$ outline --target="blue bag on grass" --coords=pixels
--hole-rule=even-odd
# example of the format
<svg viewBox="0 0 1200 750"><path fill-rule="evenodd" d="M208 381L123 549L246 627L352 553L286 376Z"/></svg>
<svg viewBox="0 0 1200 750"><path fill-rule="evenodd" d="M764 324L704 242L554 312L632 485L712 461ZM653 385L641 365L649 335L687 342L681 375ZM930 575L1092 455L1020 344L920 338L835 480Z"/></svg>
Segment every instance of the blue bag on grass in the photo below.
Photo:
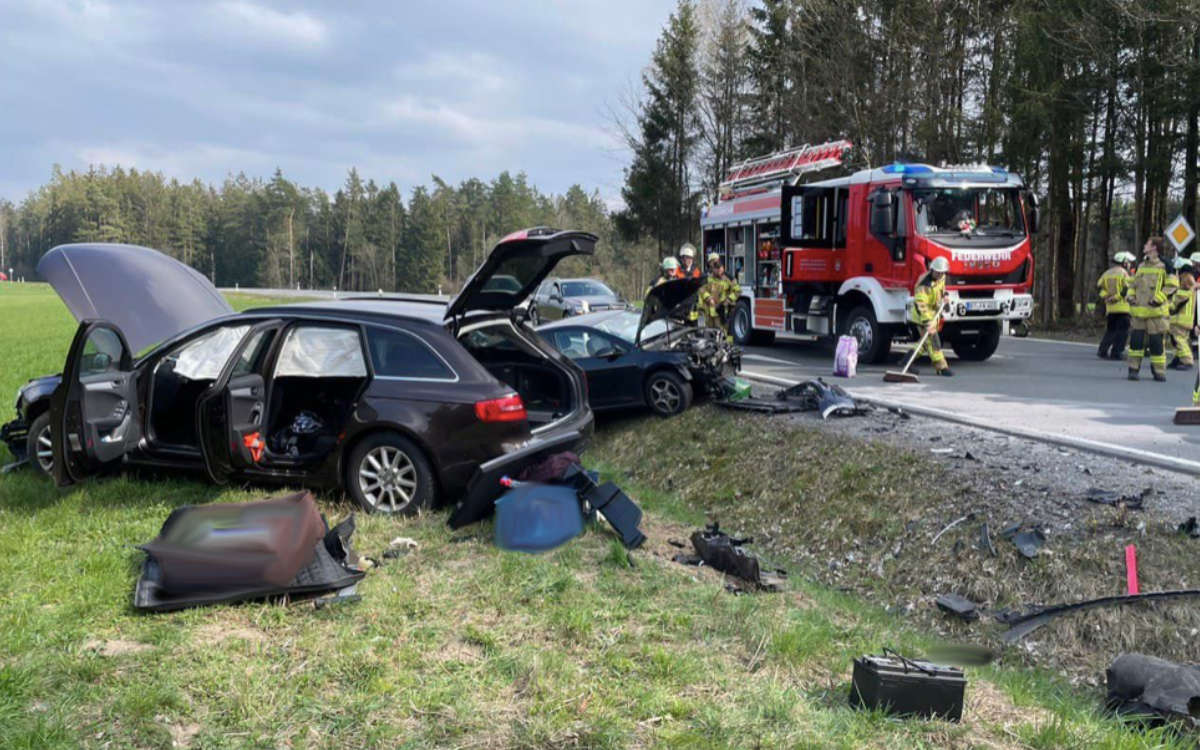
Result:
<svg viewBox="0 0 1200 750"><path fill-rule="evenodd" d="M534 553L555 549L583 532L584 520L576 490L568 486L531 483L523 483L503 494L495 503L495 544L502 549Z"/></svg>

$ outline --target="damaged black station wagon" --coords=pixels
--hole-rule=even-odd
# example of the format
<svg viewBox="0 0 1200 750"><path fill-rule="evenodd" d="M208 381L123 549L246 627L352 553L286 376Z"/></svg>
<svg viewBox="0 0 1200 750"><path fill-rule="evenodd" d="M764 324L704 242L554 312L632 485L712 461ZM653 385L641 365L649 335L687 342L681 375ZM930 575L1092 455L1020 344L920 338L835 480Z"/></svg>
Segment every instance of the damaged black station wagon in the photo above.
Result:
<svg viewBox="0 0 1200 750"><path fill-rule="evenodd" d="M2 428L11 451L66 485L122 464L202 471L217 483L254 480L343 488L366 510L410 514L442 500L457 500L480 468L496 473L514 472L546 453L576 447L593 429L583 372L530 329L519 307L563 257L594 252L595 235L536 228L505 237L452 301L396 296L295 303L235 313L208 280L193 269L154 250L129 245L91 244L57 246L37 266L80 322L61 375L31 380L18 395L18 418Z"/></svg>

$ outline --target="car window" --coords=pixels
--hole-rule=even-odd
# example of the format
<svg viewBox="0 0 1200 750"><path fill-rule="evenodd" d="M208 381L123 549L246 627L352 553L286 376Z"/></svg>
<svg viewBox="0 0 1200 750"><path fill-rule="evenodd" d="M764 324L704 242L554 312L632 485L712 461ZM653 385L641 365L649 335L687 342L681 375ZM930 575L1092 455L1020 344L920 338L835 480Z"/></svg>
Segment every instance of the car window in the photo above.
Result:
<svg viewBox="0 0 1200 750"><path fill-rule="evenodd" d="M266 351L269 347L270 343L274 336L274 330L264 329L254 333L252 338L242 350L230 376L234 378L256 372Z"/></svg>
<svg viewBox="0 0 1200 750"><path fill-rule="evenodd" d="M368 347L376 376L426 379L453 380L456 376L432 349L414 336L400 331L372 327L367 330Z"/></svg>
<svg viewBox="0 0 1200 750"><path fill-rule="evenodd" d="M79 366L81 377L118 371L123 353L123 347L119 337L113 330L106 328L96 328L89 333L84 345Z"/></svg>
<svg viewBox="0 0 1200 750"><path fill-rule="evenodd" d="M302 325L289 329L280 351L274 377L365 377L367 372L359 334L356 329L318 325Z"/></svg>
<svg viewBox="0 0 1200 750"><path fill-rule="evenodd" d="M563 295L567 297L594 296L615 296L611 289L599 282L590 280L580 280L564 282L562 286Z"/></svg>
<svg viewBox="0 0 1200 750"><path fill-rule="evenodd" d="M163 359L163 363L172 362L174 375L194 380L208 379L213 380L217 378L235 349L249 330L250 325L228 325L219 327L185 343Z"/></svg>
<svg viewBox="0 0 1200 750"><path fill-rule="evenodd" d="M570 329L557 330L552 333L552 343L564 355L572 359L581 359L589 356L588 344L591 337L587 332L581 329L574 328Z"/></svg>

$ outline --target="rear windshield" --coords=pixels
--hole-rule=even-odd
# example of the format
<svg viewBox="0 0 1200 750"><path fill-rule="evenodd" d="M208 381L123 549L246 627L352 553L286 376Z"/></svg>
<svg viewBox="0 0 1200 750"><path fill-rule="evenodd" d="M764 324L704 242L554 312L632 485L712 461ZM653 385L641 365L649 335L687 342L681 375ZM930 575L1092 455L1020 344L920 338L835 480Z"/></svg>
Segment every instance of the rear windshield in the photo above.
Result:
<svg viewBox="0 0 1200 750"><path fill-rule="evenodd" d="M599 282L590 280L584 280L580 281L566 281L561 284L563 297L602 296L615 296L611 289Z"/></svg>

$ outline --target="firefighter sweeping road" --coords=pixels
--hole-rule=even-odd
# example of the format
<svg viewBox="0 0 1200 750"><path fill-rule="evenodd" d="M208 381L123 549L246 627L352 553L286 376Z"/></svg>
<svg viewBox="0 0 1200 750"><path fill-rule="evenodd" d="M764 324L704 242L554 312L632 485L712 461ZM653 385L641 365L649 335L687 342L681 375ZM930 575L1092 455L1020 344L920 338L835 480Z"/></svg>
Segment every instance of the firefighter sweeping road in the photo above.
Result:
<svg viewBox="0 0 1200 750"><path fill-rule="evenodd" d="M819 376L841 385L857 397L883 400L904 407L929 407L978 421L982 425L1017 431L1035 431L1069 439L1092 441L1196 463L1200 471L1200 427L1177 426L1171 422L1176 407L1191 404L1192 374L1168 372L1168 383L1158 383L1146 378L1137 382L1127 381L1125 362L1098 360L1095 345L1004 337L995 355L986 362L965 362L949 354L950 364L961 377L935 378L927 359L916 363L922 375L920 384L888 384L881 381L884 369L900 369L908 350L895 349L886 364L859 365L857 377L849 380L831 377L833 356L830 347L804 343L778 343L769 347L745 347L743 359L743 375L799 381Z"/></svg>

